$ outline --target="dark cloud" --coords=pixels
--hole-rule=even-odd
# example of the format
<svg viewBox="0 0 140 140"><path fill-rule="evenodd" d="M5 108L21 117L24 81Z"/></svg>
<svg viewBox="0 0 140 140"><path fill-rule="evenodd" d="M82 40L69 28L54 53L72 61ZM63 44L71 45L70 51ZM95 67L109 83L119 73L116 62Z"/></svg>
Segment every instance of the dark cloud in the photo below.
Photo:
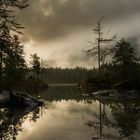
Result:
<svg viewBox="0 0 140 140"><path fill-rule="evenodd" d="M30 6L27 8L17 12L19 19L20 23L22 23L25 28L24 32L25 36L23 36L22 41L26 45L26 50L27 54L35 52L38 53L40 57L47 59L50 66L54 66L71 67L80 66L91 67L96 66L96 57L94 60L87 55L85 50L90 49L88 41L92 41L93 42L96 36L93 34L92 29L94 28L97 21L101 16L104 16L103 24L105 28L105 33L109 26L113 25L110 32L105 37L109 38L109 34L111 36L117 33L117 41L122 37L128 38L128 39L134 46L136 51L140 53L140 49L139 47L140 41L140 37L139 33L140 29L139 25L140 19L140 0L29 0Z"/></svg>
<svg viewBox="0 0 140 140"><path fill-rule="evenodd" d="M18 12L18 15L22 24L26 27L25 34L25 40L28 40L28 38L31 38L38 41L44 41L53 40L58 38L62 38L65 36L70 34L75 31L90 27L91 29L95 24L97 20L97 19L103 15L105 16L107 21L109 22L109 20L114 20L118 18L124 18L133 14L139 13L140 11L140 0L86 0L31 0L29 1L30 5L27 9Z"/></svg>

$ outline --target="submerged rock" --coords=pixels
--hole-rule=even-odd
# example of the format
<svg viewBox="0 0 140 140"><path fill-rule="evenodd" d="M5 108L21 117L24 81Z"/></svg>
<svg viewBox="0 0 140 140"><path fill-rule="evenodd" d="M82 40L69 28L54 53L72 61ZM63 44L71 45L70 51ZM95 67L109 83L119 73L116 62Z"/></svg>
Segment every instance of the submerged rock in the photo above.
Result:
<svg viewBox="0 0 140 140"><path fill-rule="evenodd" d="M43 102L40 101L31 96L25 92L21 91L14 90L12 91L2 91L2 93L0 95L0 105L2 106L13 107L20 108L33 107L37 107L43 105Z"/></svg>

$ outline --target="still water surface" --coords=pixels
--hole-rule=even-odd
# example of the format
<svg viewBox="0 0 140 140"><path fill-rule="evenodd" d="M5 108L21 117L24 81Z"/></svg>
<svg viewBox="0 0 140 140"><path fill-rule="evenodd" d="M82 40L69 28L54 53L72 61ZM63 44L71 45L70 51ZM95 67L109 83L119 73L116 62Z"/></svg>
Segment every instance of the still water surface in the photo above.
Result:
<svg viewBox="0 0 140 140"><path fill-rule="evenodd" d="M140 140L140 104L138 101L128 102L123 102L103 101L105 100L100 101L94 100L87 97L83 97L79 90L73 85L69 85L61 86L54 85L49 88L49 90L38 95L39 96L45 99L45 105L30 112L27 110L7 109L3 108L0 109L0 140L90 140L94 139L109 140Z"/></svg>

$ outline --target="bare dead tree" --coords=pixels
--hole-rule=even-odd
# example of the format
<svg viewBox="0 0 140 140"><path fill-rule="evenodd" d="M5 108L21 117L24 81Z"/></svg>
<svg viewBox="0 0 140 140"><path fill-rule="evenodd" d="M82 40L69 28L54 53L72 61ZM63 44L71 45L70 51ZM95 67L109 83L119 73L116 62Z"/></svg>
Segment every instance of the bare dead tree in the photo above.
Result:
<svg viewBox="0 0 140 140"><path fill-rule="evenodd" d="M96 40L97 46L96 44L95 46L93 42L89 42L92 43L94 46L95 47L93 47L86 52L91 53L94 55L97 55L98 59L98 76L100 79L101 75L101 65L104 64L106 56L109 54L109 49L107 48L102 48L100 47L104 44L106 44L114 40L115 38L115 36L111 37L113 38L108 38L108 39L104 37L105 33L104 35L103 30L102 24L101 24L104 17L101 17L97 23L97 25L95 29L93 29L93 30L97 36Z"/></svg>

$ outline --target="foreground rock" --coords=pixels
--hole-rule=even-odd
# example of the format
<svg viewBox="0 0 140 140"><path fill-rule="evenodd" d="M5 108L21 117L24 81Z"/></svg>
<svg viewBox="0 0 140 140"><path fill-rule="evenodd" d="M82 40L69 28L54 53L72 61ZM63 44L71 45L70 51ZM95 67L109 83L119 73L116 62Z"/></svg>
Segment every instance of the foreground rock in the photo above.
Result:
<svg viewBox="0 0 140 140"><path fill-rule="evenodd" d="M13 107L20 108L33 107L31 108L37 107L43 105L43 102L42 102L38 100L26 93L27 92L12 90L14 91L2 91L0 94L0 106Z"/></svg>

